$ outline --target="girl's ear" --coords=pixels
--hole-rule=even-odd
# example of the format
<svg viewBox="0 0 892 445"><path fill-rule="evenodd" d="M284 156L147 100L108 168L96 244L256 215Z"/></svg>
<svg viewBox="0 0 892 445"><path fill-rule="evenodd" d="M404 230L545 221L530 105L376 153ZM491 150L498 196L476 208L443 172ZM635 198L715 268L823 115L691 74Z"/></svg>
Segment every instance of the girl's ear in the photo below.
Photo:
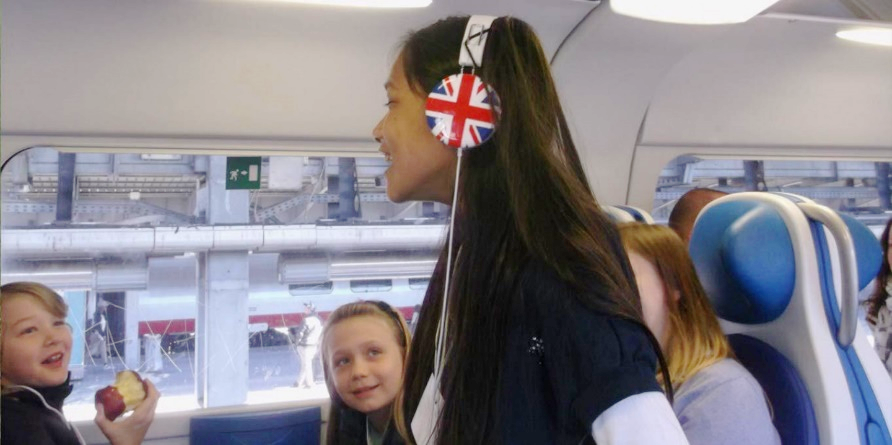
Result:
<svg viewBox="0 0 892 445"><path fill-rule="evenodd" d="M679 290L673 290L671 294L672 294L673 301L677 303L680 299L681 295Z"/></svg>

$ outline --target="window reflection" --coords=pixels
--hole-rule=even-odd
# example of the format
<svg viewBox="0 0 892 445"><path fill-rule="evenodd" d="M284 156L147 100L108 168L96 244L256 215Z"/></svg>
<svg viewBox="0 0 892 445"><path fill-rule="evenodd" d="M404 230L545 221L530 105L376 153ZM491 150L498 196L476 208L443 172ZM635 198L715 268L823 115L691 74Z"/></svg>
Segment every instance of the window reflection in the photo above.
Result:
<svg viewBox="0 0 892 445"><path fill-rule="evenodd" d="M807 161L701 159L691 156L680 156L665 166L661 172L656 189L652 214L656 221L665 223L677 200L686 192L694 188L710 188L727 192L756 191L786 192L803 196L843 213L848 213L869 226L882 225L889 216L883 212L892 211L890 196L890 163L861 161Z"/></svg>
<svg viewBox="0 0 892 445"><path fill-rule="evenodd" d="M230 183L231 158L183 153L61 153L50 147L37 147L14 156L2 171L2 281L41 281L63 294L71 309L70 322L76 331L72 368L76 389L66 404L66 414L75 419L93 418L93 393L113 381L115 371L135 368L154 381L164 395L158 410L167 411L235 403L252 403L328 396L323 386L305 392L291 387L299 367L292 334L303 318L305 303L314 303L323 318L339 305L359 299L380 299L400 308L408 319L422 300L444 230L442 225L449 210L435 203L393 204L386 199L384 173L388 164L380 158L291 157L255 157L239 168ZM234 392L231 387L214 389L215 376L208 369L239 375L247 392L237 399L214 400L216 391ZM243 263L243 278L220 278L226 269ZM257 181L243 189L234 183L243 176ZM213 340L228 335L226 342Z"/></svg>

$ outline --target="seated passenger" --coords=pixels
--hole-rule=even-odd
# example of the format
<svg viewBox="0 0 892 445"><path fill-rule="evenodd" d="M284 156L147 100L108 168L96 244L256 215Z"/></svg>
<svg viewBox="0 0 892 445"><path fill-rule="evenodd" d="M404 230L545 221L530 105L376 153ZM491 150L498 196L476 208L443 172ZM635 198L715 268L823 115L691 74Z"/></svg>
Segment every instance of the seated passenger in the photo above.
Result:
<svg viewBox="0 0 892 445"><path fill-rule="evenodd" d="M37 283L17 282L0 286L0 312L2 316L0 331L2 342L0 349L0 387L2 391L2 443L6 445L79 444L84 443L79 433L65 418L61 411L64 399L73 391L68 370L72 346L72 333L66 321L68 307L59 295L45 286ZM97 409L96 423L112 445L140 444L154 418L155 408L160 395L150 380L146 380L147 398L138 405L132 415L115 422L106 419L103 409Z"/></svg>
<svg viewBox="0 0 892 445"><path fill-rule="evenodd" d="M892 270L892 251L890 235L892 228L892 218L887 223L880 240L883 251L883 261L875 281L873 293L865 303L867 307L867 321L873 332L875 340L874 346L888 372L892 375Z"/></svg>
<svg viewBox="0 0 892 445"><path fill-rule="evenodd" d="M669 227L676 232L686 245L690 242L690 235L697 217L701 210L709 203L727 194L728 193L717 190L702 188L695 188L687 192L678 200L669 216L668 223Z"/></svg>
<svg viewBox="0 0 892 445"><path fill-rule="evenodd" d="M631 223L619 226L622 240L628 252L640 293L645 322L657 338L666 357L675 395L673 408L690 443L715 445L724 444L780 444L780 438L773 424L763 390L753 376L735 360L733 352L719 325L718 320L697 277L694 266L681 239L668 227Z"/></svg>
<svg viewBox="0 0 892 445"><path fill-rule="evenodd" d="M410 341L408 328L402 315L386 303L378 301L361 301L341 306L331 314L323 330L322 351L323 370L331 401L327 437L327 444L395 445L404 443L394 425L402 419L400 405L394 403L402 387L404 365Z"/></svg>

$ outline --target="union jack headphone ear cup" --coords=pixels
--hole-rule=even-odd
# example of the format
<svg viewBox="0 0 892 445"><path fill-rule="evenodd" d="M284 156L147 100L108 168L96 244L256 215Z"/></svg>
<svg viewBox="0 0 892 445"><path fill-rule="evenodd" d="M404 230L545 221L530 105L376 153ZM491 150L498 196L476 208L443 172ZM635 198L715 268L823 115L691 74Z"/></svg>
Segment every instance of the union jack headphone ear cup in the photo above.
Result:
<svg viewBox="0 0 892 445"><path fill-rule="evenodd" d="M480 146L492 137L500 114L500 101L494 89L474 73L482 65L484 49L493 23L498 17L491 16L473 15L468 19L461 44L458 63L461 68L461 72L443 78L429 94L426 102L425 111L427 123L433 135L444 144L457 149L466 149ZM464 71L469 68L470 73Z"/></svg>
<svg viewBox="0 0 892 445"><path fill-rule="evenodd" d="M491 138L494 133L500 109L498 96L493 88L484 82L480 77L470 73L459 73L448 76L441 80L429 94L426 102L425 111L427 123L433 135L443 143L457 149L473 148L481 145Z"/></svg>

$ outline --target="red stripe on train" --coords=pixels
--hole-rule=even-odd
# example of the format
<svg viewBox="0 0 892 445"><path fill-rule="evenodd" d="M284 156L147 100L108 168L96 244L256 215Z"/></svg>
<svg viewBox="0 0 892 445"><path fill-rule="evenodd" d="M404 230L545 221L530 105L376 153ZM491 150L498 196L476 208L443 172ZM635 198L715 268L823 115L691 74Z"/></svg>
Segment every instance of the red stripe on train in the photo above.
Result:
<svg viewBox="0 0 892 445"><path fill-rule="evenodd" d="M139 323L139 335L140 337L146 334L170 334L194 332L195 326L195 319L179 319L177 320L168 320L144 321Z"/></svg>

